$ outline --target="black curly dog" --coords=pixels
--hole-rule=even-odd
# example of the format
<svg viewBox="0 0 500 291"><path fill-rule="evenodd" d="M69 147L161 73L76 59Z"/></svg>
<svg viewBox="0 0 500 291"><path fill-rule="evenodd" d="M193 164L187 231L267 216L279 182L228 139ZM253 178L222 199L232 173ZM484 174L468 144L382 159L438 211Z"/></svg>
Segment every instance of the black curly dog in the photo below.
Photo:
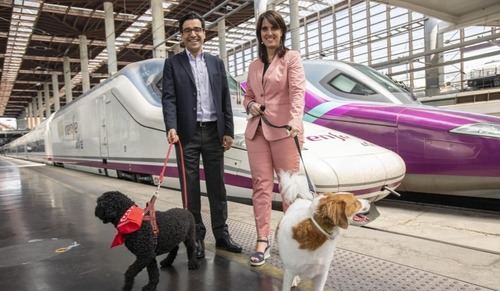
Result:
<svg viewBox="0 0 500 291"><path fill-rule="evenodd" d="M156 217L159 230L156 247L151 225L149 221L143 221L141 228L137 231L123 236L125 239L125 246L136 256L136 260L128 268L125 274L125 284L122 290L132 290L134 279L138 273L146 267L149 276L149 280L148 284L144 286L142 290L156 290L156 287L159 282L159 272L156 259L156 256L167 253L169 254L165 259L160 262L161 268L166 267L171 265L176 257L181 242L184 242L187 250L188 260L188 267L190 270L199 268L199 263L195 255L195 223L193 215L187 210L178 208L174 208L167 211L156 211ZM97 200L97 205L95 209L95 215L105 223L111 223L116 227L120 219L126 211L135 204L130 198L118 191L104 192Z"/></svg>

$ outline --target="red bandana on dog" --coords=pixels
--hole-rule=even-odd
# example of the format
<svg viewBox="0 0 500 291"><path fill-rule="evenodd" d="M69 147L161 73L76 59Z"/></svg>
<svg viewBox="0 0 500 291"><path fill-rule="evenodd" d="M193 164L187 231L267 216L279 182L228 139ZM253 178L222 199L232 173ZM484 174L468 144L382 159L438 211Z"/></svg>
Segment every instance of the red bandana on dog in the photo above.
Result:
<svg viewBox="0 0 500 291"><path fill-rule="evenodd" d="M144 210L134 205L127 210L121 218L117 226L117 233L112 243L111 248L118 246L124 243L123 235L126 234L132 233L136 231L141 227L144 215Z"/></svg>

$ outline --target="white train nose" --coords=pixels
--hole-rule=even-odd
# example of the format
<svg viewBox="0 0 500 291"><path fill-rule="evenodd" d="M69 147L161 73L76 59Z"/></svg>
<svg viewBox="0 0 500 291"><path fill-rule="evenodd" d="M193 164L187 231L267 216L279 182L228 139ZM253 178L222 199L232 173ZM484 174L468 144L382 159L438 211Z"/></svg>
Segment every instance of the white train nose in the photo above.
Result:
<svg viewBox="0 0 500 291"><path fill-rule="evenodd" d="M374 202L388 195L389 191L382 189L385 185L393 189L399 185L405 174L405 163L396 153L365 141L340 132L306 123L306 135L304 147L303 154L307 170L318 192L335 192L342 191L354 193L358 198L367 198ZM313 132L315 135L307 135L308 132Z"/></svg>

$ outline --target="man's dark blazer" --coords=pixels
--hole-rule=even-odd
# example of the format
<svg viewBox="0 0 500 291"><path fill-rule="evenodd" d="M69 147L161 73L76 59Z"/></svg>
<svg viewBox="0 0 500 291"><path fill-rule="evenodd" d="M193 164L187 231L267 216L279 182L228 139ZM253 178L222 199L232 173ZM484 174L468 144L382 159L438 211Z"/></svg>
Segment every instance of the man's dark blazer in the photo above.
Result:
<svg viewBox="0 0 500 291"><path fill-rule="evenodd" d="M176 129L182 143L186 144L191 138L195 132L197 119L197 91L193 74L186 51L183 51L165 60L162 83L163 85L162 102L164 119L167 133L172 128ZM211 89L217 116L217 125L219 138L221 142L224 135L234 137L234 130L233 119L230 96L224 64L220 58L204 53L205 62L207 67Z"/></svg>

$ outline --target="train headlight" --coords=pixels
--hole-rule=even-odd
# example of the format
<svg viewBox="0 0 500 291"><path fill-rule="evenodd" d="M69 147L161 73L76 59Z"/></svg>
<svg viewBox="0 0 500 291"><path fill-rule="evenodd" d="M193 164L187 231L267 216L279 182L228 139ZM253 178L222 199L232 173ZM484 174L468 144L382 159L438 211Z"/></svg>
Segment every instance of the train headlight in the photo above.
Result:
<svg viewBox="0 0 500 291"><path fill-rule="evenodd" d="M490 137L500 138L500 125L496 124L486 123L478 123L474 124L469 124L458 127L451 130L449 131L455 133L472 135Z"/></svg>

